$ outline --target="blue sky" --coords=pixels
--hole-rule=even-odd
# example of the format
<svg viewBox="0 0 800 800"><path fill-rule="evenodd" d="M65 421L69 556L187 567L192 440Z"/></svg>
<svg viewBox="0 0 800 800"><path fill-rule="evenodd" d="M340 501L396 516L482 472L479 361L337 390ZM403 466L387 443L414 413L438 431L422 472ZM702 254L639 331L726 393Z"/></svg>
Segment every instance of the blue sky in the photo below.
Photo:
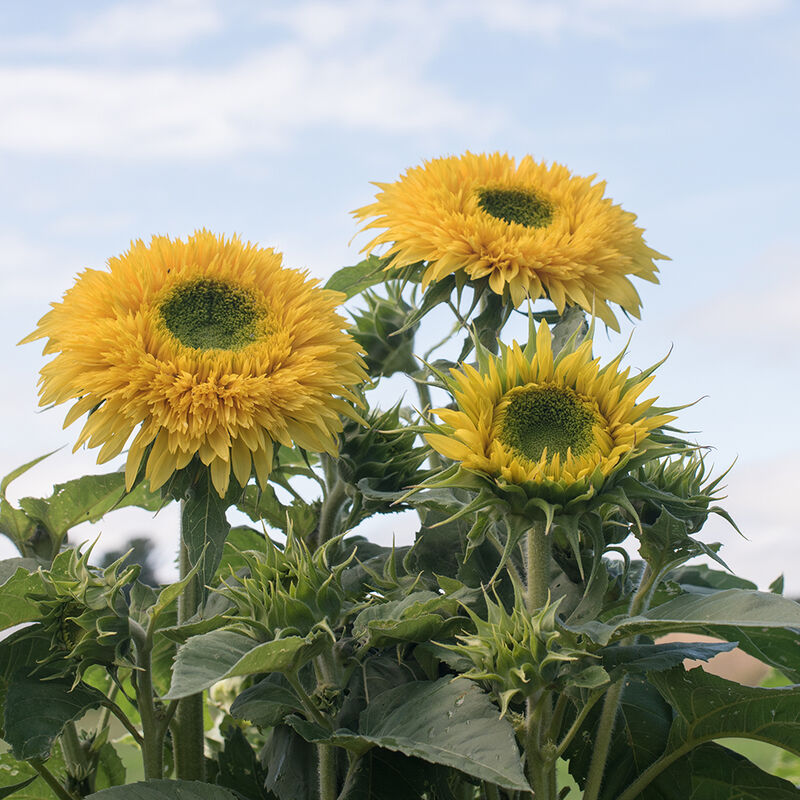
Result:
<svg viewBox="0 0 800 800"><path fill-rule="evenodd" d="M407 167L443 154L498 150L565 163L578 174L599 174L614 199L638 215L649 244L674 259L662 264L661 286L642 285L643 321L635 326L628 363L643 368L674 348L655 385L667 403L706 399L682 413L681 424L716 449L710 458L724 467L739 457L728 481L730 509L751 541L745 542L722 526L711 526L734 567L765 584L800 557L800 531L793 508L800 472L800 431L796 423L800 289L796 135L799 125L800 6L790 0L503 0L255 2L185 0L61 3L0 3L0 345L7 386L0 399L5 424L0 474L56 445L71 443L77 431L61 432L62 410L36 414L35 381L42 362L37 346L14 347L84 266L98 267L138 238L157 233L183 236L201 225L283 250L286 262L324 278L338 266L357 262L360 238L349 212L372 199L371 181L391 181ZM135 530L154 530L167 567L174 547L173 516L165 511L155 521L131 511L85 532L108 547ZM93 454L64 450L21 480L11 494L48 492L52 483L92 470ZM408 521L398 517L380 536L408 535ZM605 354L618 350L625 339L612 334L597 345ZM800 594L800 570L787 576L791 590Z"/></svg>

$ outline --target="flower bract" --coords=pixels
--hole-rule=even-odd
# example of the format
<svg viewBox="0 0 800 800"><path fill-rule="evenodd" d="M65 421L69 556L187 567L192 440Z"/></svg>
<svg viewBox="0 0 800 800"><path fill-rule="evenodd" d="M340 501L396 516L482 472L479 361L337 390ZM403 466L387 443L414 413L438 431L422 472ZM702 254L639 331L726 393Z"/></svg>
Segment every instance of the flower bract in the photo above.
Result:
<svg viewBox="0 0 800 800"><path fill-rule="evenodd" d="M549 297L561 313L567 305L577 305L595 314L615 330L619 326L609 303L616 303L626 312L638 317L641 300L630 279L634 277L657 283L655 260L666 258L645 244L642 229L635 224L636 217L604 196L605 184L590 177L575 176L563 165L538 162L528 155L518 162L506 154L467 154L435 159L408 170L395 183L376 183L380 190L374 202L353 212L369 229L384 228L364 249L389 244L385 256L391 257L390 267L399 268L426 261L423 286L453 273L463 273L471 280L487 279L490 289L500 295L507 291L516 307L527 298Z"/></svg>
<svg viewBox="0 0 800 800"><path fill-rule="evenodd" d="M650 371L630 378L630 369L620 369L621 355L604 367L591 355L592 340L554 354L548 325L544 321L524 351L518 344L502 345L498 357L484 354L479 369L466 364L459 370L452 370L452 391L458 407L435 410L444 423L439 432L426 434L427 441L435 450L470 471L484 475L497 484L521 486L528 495L563 505L571 500L594 495L612 475L622 469L633 456L644 453L653 443L648 439L653 431L675 418L653 408L654 399L638 401L641 394L654 378Z"/></svg>
<svg viewBox="0 0 800 800"><path fill-rule="evenodd" d="M106 270L88 269L40 321L36 330L23 342L46 337L45 354L57 354L40 372L40 405L72 402L65 426L89 413L76 445L99 447L98 463L118 456L133 435L127 457L126 480L130 489L144 460L151 489L160 488L175 471L185 468L195 455L209 468L215 489L224 495L232 475L243 486L253 471L263 486L271 469L274 443L335 454L341 414L354 415L346 400L358 400L351 389L365 378L358 344L342 330L346 322L334 310L342 295L320 289L303 272L283 267L280 253L200 230L185 241L156 235L149 244L137 240L122 256L110 259Z"/></svg>

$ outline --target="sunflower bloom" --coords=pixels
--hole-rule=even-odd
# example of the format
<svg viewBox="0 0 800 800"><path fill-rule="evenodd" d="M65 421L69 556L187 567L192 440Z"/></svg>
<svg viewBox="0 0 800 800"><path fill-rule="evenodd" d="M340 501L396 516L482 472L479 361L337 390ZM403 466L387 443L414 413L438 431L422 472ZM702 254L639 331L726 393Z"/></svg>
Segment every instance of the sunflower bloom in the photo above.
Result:
<svg viewBox="0 0 800 800"><path fill-rule="evenodd" d="M426 434L427 441L435 450L465 468L504 483L523 487L529 495L560 500L593 495L612 474L622 469L631 458L647 449L651 432L675 418L652 409L655 399L636 401L653 379L651 374L629 378L629 369L620 370L621 355L602 368L591 354L591 340L587 340L573 351L553 356L550 328L542 321L532 346L524 351L516 344L501 347L500 356L490 357L487 368L479 370L464 364L461 371L452 370L454 396L459 409L438 408L435 412L445 424L439 433Z"/></svg>
<svg viewBox="0 0 800 800"><path fill-rule="evenodd" d="M605 182L593 183L594 177L575 176L559 163L550 166L526 156L519 162L505 154L468 154L436 159L410 169L395 183L376 183L380 190L375 202L353 212L359 220L368 221L364 229L386 229L366 245L365 251L388 243L389 268L400 268L426 261L423 285L461 271L471 280L488 279L489 288L498 295L507 292L515 306L547 295L561 314L567 305L576 305L596 314L608 325L618 331L618 322L608 303L615 303L638 318L641 302L630 276L657 283L655 259L667 258L645 245L642 229L635 225L636 216L604 197Z"/></svg>
<svg viewBox="0 0 800 800"><path fill-rule="evenodd" d="M58 354L40 370L40 405L72 402L64 427L89 414L75 446L99 447L98 464L120 455L133 434L126 462L126 483L131 488L143 462L152 490L162 486L174 472L185 467L196 454L210 470L214 487L222 496L229 485L231 471L239 485L245 485L253 470L262 486L270 473L274 443L335 454L341 414L355 415L345 400L357 401L352 389L365 375L358 345L342 329L346 323L334 310L342 295L321 289L302 272L281 267L282 254L200 230L185 241L156 235L148 245L139 240L122 256L110 259L106 270L86 269L23 342L46 338L44 354Z"/></svg>

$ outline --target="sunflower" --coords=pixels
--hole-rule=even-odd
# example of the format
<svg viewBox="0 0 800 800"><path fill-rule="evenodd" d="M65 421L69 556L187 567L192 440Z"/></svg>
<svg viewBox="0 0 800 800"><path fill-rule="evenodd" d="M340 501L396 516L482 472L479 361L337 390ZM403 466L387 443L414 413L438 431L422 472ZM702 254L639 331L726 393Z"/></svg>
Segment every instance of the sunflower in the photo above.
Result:
<svg viewBox="0 0 800 800"><path fill-rule="evenodd" d="M87 269L23 342L47 338L44 354L58 353L40 372L40 406L75 401L65 419L65 427L89 413L76 445L99 446L98 464L118 456L138 427L127 455L126 482L130 489L146 457L145 476L155 490L196 455L209 468L214 486L222 496L228 488L231 471L239 485L247 483L253 469L262 486L270 473L274 443L335 454L342 415L355 415L345 400L358 401L351 388L365 377L358 344L342 331L346 321L334 311L343 295L318 288L306 273L282 267L282 254L202 230L183 241L155 235L149 244L133 242L129 251L108 261L108 270Z"/></svg>
<svg viewBox="0 0 800 800"><path fill-rule="evenodd" d="M594 495L612 474L621 470L630 459L648 449L650 433L675 418L653 409L654 398L637 403L637 399L654 378L648 371L631 379L628 369L620 371L621 355L602 368L591 353L592 340L586 340L571 352L563 351L554 357L549 327L543 321L529 347L502 345L499 356L490 356L480 371L465 363L460 370L451 369L453 393L459 409L442 408L434 411L445 424L438 433L425 434L432 448L470 471L490 477L498 483L520 486L530 495L556 502Z"/></svg>
<svg viewBox="0 0 800 800"><path fill-rule="evenodd" d="M636 216L604 197L605 182L593 183L594 176L580 178L558 163L548 166L527 156L519 162L505 154L467 154L435 159L409 170L395 183L380 183L376 201L353 212L360 221L370 220L363 229L386 228L364 248L365 252L388 242L389 268L400 268L427 261L422 285L462 271L470 280L488 279L490 289L501 296L507 291L515 307L528 298L550 297L560 314L569 303L595 313L611 328L619 329L610 301L638 318L641 301L629 275L657 283L655 260L667 258L644 244L642 229L635 225Z"/></svg>

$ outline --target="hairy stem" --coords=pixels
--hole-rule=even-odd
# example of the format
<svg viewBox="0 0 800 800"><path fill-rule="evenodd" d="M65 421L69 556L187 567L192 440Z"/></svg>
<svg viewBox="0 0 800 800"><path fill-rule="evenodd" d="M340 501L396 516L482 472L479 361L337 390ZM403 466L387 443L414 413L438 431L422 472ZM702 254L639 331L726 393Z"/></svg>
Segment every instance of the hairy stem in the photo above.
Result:
<svg viewBox="0 0 800 800"><path fill-rule="evenodd" d="M424 415L432 409L432 400L429 386L424 382L419 382L415 381L415 383L421 406L420 413ZM431 469L440 469L442 466L442 461L440 456L435 450L431 449L428 458Z"/></svg>
<svg viewBox="0 0 800 800"><path fill-rule="evenodd" d="M176 709L173 727L175 772L177 779L205 781L204 744L203 692L179 700ZM178 601L178 624L184 623L197 612L201 596L199 580L195 578L187 583ZM180 579L185 578L191 570L188 549L184 540L182 512L182 524L179 565Z"/></svg>
<svg viewBox="0 0 800 800"><path fill-rule="evenodd" d="M552 692L544 691L537 696L528 697L526 703L525 738L524 744L528 778L533 788L536 800L556 800L554 744L547 738L552 714ZM526 573L525 599L527 612L531 616L547 604L549 597L550 556L551 544L548 531L542 522L536 522L530 528L525 539Z"/></svg>
<svg viewBox="0 0 800 800"><path fill-rule="evenodd" d="M600 793L619 703L622 694L624 678L622 678L607 691L600 718L598 722L596 737L585 788L583 800L596 800ZM636 616L646 609L658 576L647 563L642 576L639 587L631 599L629 607L629 616Z"/></svg>
<svg viewBox="0 0 800 800"><path fill-rule="evenodd" d="M323 744L318 744L317 748L319 772L319 796L320 800L336 800L338 792L336 769L336 749L333 745Z"/></svg>
<svg viewBox="0 0 800 800"><path fill-rule="evenodd" d="M336 478L330 488L322 504L319 521L317 545L321 546L338 534L336 523L339 512L347 497L344 482Z"/></svg>
<svg viewBox="0 0 800 800"><path fill-rule="evenodd" d="M163 779L163 741L165 730L158 718L152 679L152 669L151 658L153 642L152 631L145 631L138 623L131 619L129 623L136 651L137 672L135 682L137 704L142 724L142 754L145 779Z"/></svg>

